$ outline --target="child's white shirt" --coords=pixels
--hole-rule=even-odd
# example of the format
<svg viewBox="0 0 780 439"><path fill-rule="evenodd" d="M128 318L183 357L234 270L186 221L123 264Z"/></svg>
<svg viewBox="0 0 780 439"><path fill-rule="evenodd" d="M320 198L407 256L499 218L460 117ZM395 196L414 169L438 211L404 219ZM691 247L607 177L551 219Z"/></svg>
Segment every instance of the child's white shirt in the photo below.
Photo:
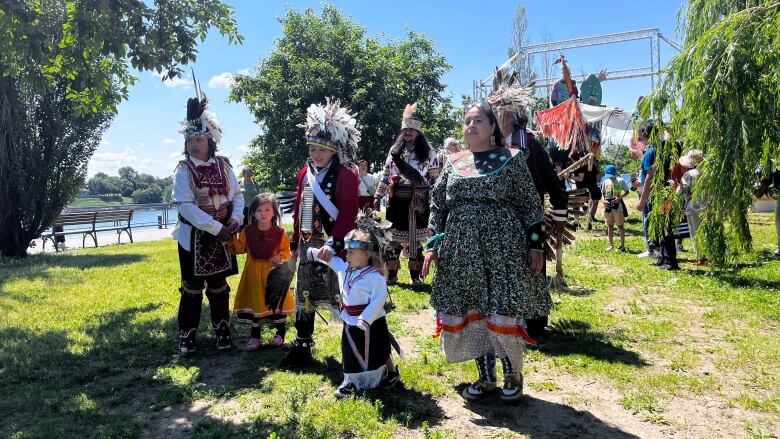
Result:
<svg viewBox="0 0 780 439"><path fill-rule="evenodd" d="M358 316L351 316L342 308L340 318L350 326L357 326L360 319L370 325L377 319L386 315L384 307L387 297L387 287L386 280L382 274L371 266L350 270L347 263L338 256L333 256L328 263L329 267L337 274L341 292L342 304L345 306L368 305Z"/></svg>

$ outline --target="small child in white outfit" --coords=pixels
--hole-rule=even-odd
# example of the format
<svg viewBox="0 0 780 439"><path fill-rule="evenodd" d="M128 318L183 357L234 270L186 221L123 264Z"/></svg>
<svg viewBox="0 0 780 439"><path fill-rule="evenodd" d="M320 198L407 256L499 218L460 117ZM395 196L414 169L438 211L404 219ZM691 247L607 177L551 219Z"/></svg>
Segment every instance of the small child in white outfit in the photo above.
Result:
<svg viewBox="0 0 780 439"><path fill-rule="evenodd" d="M346 262L339 257L321 253L318 249L310 249L309 258L326 262L338 276L342 303L340 317L344 323L342 337L342 362L344 370L344 381L335 392L335 396L341 398L351 396L363 390L381 386L386 389L394 386L401 380L398 369L393 362L391 352L391 335L387 326L384 307L387 296L386 269L382 256L385 252L389 243L388 222L379 224L369 214L359 214L356 223L358 227L345 236Z"/></svg>

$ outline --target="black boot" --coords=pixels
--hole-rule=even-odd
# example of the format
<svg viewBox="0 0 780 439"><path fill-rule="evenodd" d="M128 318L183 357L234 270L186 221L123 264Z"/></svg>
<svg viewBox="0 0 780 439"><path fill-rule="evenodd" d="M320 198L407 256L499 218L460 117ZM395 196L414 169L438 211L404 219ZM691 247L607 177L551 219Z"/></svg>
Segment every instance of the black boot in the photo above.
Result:
<svg viewBox="0 0 780 439"><path fill-rule="evenodd" d="M226 320L221 320L217 325L213 325L214 330L217 341L216 348L221 351L229 350L234 347L232 340L228 323Z"/></svg>
<svg viewBox="0 0 780 439"><path fill-rule="evenodd" d="M202 294L188 292L181 288L180 302L178 312L178 325L179 329L178 338L179 342L178 347L179 352L183 354L192 354L196 352L195 339L200 318L202 303Z"/></svg>
<svg viewBox="0 0 780 439"><path fill-rule="evenodd" d="M206 295L209 301L210 306L212 326L217 340L216 348L221 351L232 349L234 347L231 336L228 322L229 316L229 286L227 284L215 291L209 287L206 291Z"/></svg>
<svg viewBox="0 0 780 439"><path fill-rule="evenodd" d="M397 283L398 279L398 270L394 270L388 269L388 274L387 285L394 285Z"/></svg>
<svg viewBox="0 0 780 439"><path fill-rule="evenodd" d="M292 348L288 354L282 359L279 365L279 368L289 370L301 369L313 363L313 359L311 350L314 345L313 339L304 339L296 338L292 344Z"/></svg>
<svg viewBox="0 0 780 439"><path fill-rule="evenodd" d="M178 335L179 343L179 352L183 354L192 354L196 353L195 338L197 330L193 328L188 331L184 331L180 330Z"/></svg>
<svg viewBox="0 0 780 439"><path fill-rule="evenodd" d="M410 258L408 262L408 267L411 281L414 286L418 286L422 285L422 280L420 279L421 267L422 269L423 253L422 255L423 250L421 246L417 248L415 255L415 259Z"/></svg>

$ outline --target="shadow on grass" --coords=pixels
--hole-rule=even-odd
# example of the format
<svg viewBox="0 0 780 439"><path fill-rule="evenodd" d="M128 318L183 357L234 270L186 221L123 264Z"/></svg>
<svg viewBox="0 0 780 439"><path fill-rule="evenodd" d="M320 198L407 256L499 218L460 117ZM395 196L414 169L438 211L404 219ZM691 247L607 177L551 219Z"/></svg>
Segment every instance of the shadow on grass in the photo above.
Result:
<svg viewBox="0 0 780 439"><path fill-rule="evenodd" d="M777 291L780 290L780 280L772 279L766 277L777 272L770 269L765 269L760 272L744 272L743 269L759 268L778 261L769 250L762 250L756 254L758 260L749 262L741 262L730 266L726 269L710 271L699 269L685 269L686 273L693 276L705 276L716 280L724 284L734 288L743 288L773 290Z"/></svg>
<svg viewBox="0 0 780 439"><path fill-rule="evenodd" d="M432 396L399 384L391 390L384 390L377 389L366 392L366 396L372 400L378 400L382 402L382 417L386 419L392 417L407 428L416 429L422 426L424 422L431 426L439 425L444 418L444 412Z"/></svg>
<svg viewBox="0 0 780 439"><path fill-rule="evenodd" d="M428 283L424 282L418 285L416 285L410 282L400 281L390 288L397 287L407 289L411 291L422 293L426 293L430 294L431 288L430 279L430 275Z"/></svg>
<svg viewBox="0 0 780 439"><path fill-rule="evenodd" d="M36 254L22 260L9 260L0 266L0 292L5 292L3 286L6 282L17 279L32 280L47 280L51 278L48 268L74 268L82 270L93 268L102 268L118 266L140 262L148 259L146 255L133 253L111 254L65 254ZM23 297L19 297L20 300L25 301Z"/></svg>
<svg viewBox="0 0 780 439"><path fill-rule="evenodd" d="M517 403L513 405L505 405L499 400L498 395L494 394L486 397L481 401L467 404L467 408L483 417L471 420L478 427L505 428L531 438L571 438L578 437L601 438L635 438L639 437L603 421L589 412L575 409L571 407L526 395ZM455 388L460 393L466 385L464 384Z"/></svg>
<svg viewBox="0 0 780 439"><path fill-rule="evenodd" d="M586 356L596 360L612 363L620 363L633 366L643 367L649 365L636 353L625 349L615 344L608 334L593 331L588 323L583 321L566 319L559 319L548 327L537 349L547 355L553 356L580 355Z"/></svg>
<svg viewBox="0 0 780 439"><path fill-rule="evenodd" d="M115 312L98 313L89 317L90 322L75 330L33 330L18 328L0 329L0 437L139 437L151 427L152 437L169 437L165 430L155 432L156 427L183 428L169 412L180 412L184 419L197 419L201 416L191 410L190 403L207 395L219 396L245 388L256 388L265 374L276 368L281 351L270 355L254 355L236 350L226 353L218 352L209 326L208 307L204 306L197 345L199 353L192 357L179 356L175 351L176 318L162 319L144 318L144 314L155 310L160 304L151 303Z"/></svg>
<svg viewBox="0 0 780 439"><path fill-rule="evenodd" d="M143 428L144 420L136 414L149 392L144 388L149 379L148 370L171 360L165 351L170 349L169 337L165 334L171 323L157 320L135 321L138 315L156 308L155 303L114 313L97 314L93 318L98 321L77 333L50 330L36 331L18 328L6 328L0 332L0 419L13 421L0 423L0 436L41 437L126 437L139 436ZM82 338L92 339L86 344Z"/></svg>

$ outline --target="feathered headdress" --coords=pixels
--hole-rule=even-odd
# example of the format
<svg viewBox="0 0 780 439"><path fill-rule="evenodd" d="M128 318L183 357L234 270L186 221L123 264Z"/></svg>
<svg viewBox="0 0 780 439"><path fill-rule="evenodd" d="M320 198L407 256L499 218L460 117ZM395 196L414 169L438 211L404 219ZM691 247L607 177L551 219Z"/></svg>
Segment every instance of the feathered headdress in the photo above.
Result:
<svg viewBox="0 0 780 439"><path fill-rule="evenodd" d="M223 136L222 129L215 114L207 110L208 106L208 98L201 90L193 72L193 79L197 97L189 98L187 102L187 116L181 123L179 131L186 139L203 136L212 138L215 143L219 143Z"/></svg>
<svg viewBox="0 0 780 439"><path fill-rule="evenodd" d="M348 108L340 106L340 101L336 99L326 98L326 105L312 104L307 110L307 116L306 123L297 125L306 130L307 144L312 144L327 148L337 153L342 164L353 163L355 158L357 147L361 134L356 127L356 119L348 112Z"/></svg>
<svg viewBox="0 0 780 439"><path fill-rule="evenodd" d="M511 75L508 80L504 81L503 73L496 67L494 78L493 91L487 100L487 104L491 106L496 114L498 121L503 121L503 115L507 113L515 115L525 115L528 119L528 108L532 107L535 103L533 95L533 84L525 86L516 83L517 77L516 72Z"/></svg>
<svg viewBox="0 0 780 439"><path fill-rule="evenodd" d="M359 212L355 221L356 225L356 229L347 234L345 238L345 248L361 249L375 252L379 257L381 262L385 261L392 235L390 230L392 223L388 221L382 221L372 209L368 208L363 211ZM371 242L354 239L354 232L357 230L369 233Z"/></svg>
<svg viewBox="0 0 780 439"><path fill-rule="evenodd" d="M421 132L422 122L417 112L417 103L415 103L406 105L402 117L401 129L411 128Z"/></svg>

